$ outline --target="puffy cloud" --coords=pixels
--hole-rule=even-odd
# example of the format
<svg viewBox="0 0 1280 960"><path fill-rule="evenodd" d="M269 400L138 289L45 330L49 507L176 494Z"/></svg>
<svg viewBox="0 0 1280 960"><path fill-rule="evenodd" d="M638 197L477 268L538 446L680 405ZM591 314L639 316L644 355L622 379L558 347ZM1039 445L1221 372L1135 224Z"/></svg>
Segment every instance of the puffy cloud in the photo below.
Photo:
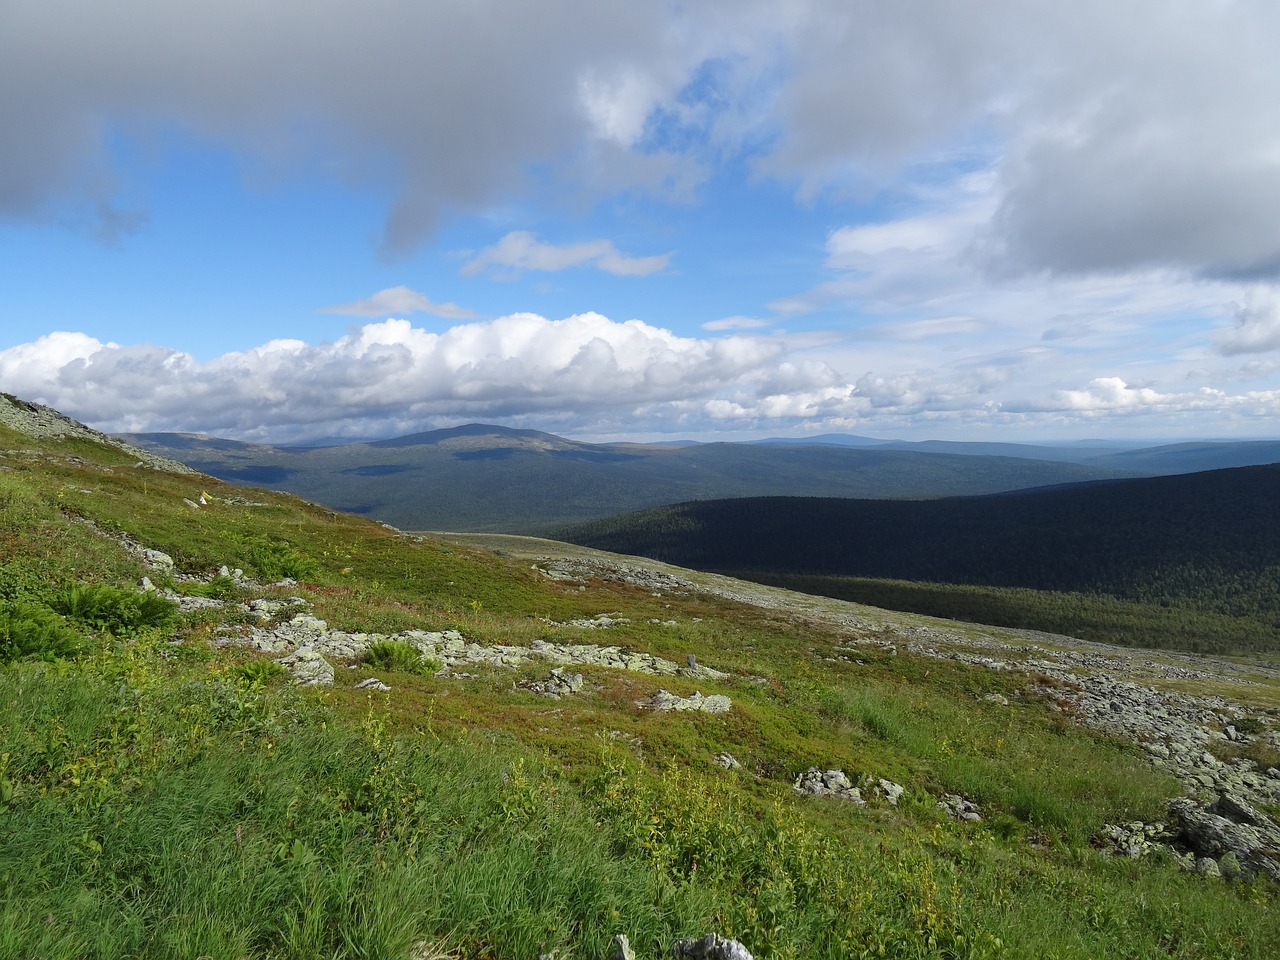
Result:
<svg viewBox="0 0 1280 960"><path fill-rule="evenodd" d="M777 364L779 345L740 337L688 339L638 321L617 323L592 313L556 321L521 313L490 322L462 324L441 333L428 332L401 318L368 324L335 341L313 345L297 340L277 340L204 363L169 347L112 345L81 334L57 333L0 352L0 381L15 394L45 402L107 430L176 430L278 438L333 431L334 425L355 424L388 432L418 428L441 420L510 418L531 415L590 417L602 410L630 411L640 406L670 404L712 395Z"/></svg>
<svg viewBox="0 0 1280 960"><path fill-rule="evenodd" d="M1119 377L1107 377L1093 380L1082 389L1061 391L1056 396L1056 408L1075 411L1119 410L1168 404L1174 398L1167 397L1150 388L1131 386Z"/></svg>
<svg viewBox="0 0 1280 960"><path fill-rule="evenodd" d="M468 319L474 317L474 313L453 303L436 304L424 295L403 285L384 289L365 299L344 304L323 308L324 312L360 317L391 316L405 316L413 313L424 312L448 319Z"/></svg>
<svg viewBox="0 0 1280 960"><path fill-rule="evenodd" d="M607 273L619 276L644 276L665 269L672 254L633 258L621 254L609 240L596 240L578 244L556 245L539 241L535 235L527 231L511 231L496 244L483 250L463 266L462 274L469 275L485 272L518 274L525 271L557 272L572 267L590 264Z"/></svg>

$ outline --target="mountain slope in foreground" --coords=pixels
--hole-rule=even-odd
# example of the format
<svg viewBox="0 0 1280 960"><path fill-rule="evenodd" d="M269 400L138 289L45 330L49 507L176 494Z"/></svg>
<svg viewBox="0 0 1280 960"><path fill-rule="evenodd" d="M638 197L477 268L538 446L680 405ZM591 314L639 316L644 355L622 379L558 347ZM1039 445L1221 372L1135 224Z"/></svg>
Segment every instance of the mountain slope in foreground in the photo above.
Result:
<svg viewBox="0 0 1280 960"><path fill-rule="evenodd" d="M513 538L419 538L287 496L141 465L131 453L86 436L31 437L16 414L0 428L0 956L28 957L608 957L623 933L641 957L671 956L672 944L713 933L736 940L756 956L1271 957L1280 941L1274 854L1280 787L1275 722L1280 680L1273 664L1122 652L1052 637L900 615L542 541Z"/></svg>

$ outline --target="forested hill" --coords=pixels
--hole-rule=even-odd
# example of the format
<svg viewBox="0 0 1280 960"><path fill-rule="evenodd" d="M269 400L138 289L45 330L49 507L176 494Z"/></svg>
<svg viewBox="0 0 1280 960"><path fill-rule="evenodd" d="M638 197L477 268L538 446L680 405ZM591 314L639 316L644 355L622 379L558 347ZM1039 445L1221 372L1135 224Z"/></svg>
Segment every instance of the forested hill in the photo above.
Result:
<svg viewBox="0 0 1280 960"><path fill-rule="evenodd" d="M228 481L292 492L336 509L359 513L406 529L535 533L614 514L688 500L753 496L930 497L992 493L1046 485L1135 475L1125 468L1030 459L1026 456L985 456L824 446L775 447L721 442L680 447L585 443L534 431L476 424L388 440L312 448L281 448L182 434L136 434L125 437L130 443Z"/></svg>
<svg viewBox="0 0 1280 960"><path fill-rule="evenodd" d="M1016 493L919 501L806 498L754 498L688 503L620 516L558 532L558 539L702 569L765 573L836 575L1101 593L1146 601L1189 600L1222 613L1245 613L1280 622L1280 464L1165 477L1100 482Z"/></svg>

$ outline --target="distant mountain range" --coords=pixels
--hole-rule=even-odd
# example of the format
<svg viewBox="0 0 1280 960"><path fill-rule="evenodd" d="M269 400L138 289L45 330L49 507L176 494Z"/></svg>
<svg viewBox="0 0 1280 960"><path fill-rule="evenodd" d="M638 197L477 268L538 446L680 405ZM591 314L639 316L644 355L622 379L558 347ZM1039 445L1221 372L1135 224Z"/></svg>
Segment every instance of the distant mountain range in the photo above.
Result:
<svg viewBox="0 0 1280 960"><path fill-rule="evenodd" d="M759 496L798 496L912 499L984 494L1103 479L1186 472L1217 466L1280 462L1280 442L1206 443L1118 450L1105 444L1051 447L1013 444L916 443L828 437L756 443L654 444L591 444L530 430L474 424L384 440L299 447L261 445L190 434L154 433L121 435L130 443L228 481L289 491L338 509L364 514L406 529L540 533L596 518L684 501Z"/></svg>

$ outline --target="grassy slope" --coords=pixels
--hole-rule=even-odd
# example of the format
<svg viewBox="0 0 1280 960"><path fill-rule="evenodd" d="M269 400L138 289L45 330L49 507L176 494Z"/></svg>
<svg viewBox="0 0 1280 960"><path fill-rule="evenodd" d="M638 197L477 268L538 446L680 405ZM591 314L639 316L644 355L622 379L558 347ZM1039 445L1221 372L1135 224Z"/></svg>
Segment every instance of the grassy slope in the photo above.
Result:
<svg viewBox="0 0 1280 960"><path fill-rule="evenodd" d="M1104 821L1153 816L1175 788L1130 749L1072 727L1023 687L1026 678L865 649L859 665L837 658L846 637L797 618L702 595L672 596L610 583L556 584L518 562L452 542L413 539L281 494L239 491L217 482L134 469L121 454L83 442L37 442L0 430L0 601L47 599L68 582L133 583L143 569L108 533L120 532L173 555L184 572L210 573L223 563L253 571L263 543L283 544L314 567L303 592L335 629L455 628L481 644L571 639L545 622L617 611L631 620L604 639L681 661L688 652L735 678L698 688L732 696L735 708L725 716L649 715L633 706L660 686L690 694L694 683L588 667L586 694L556 703L512 687L521 672L479 668L469 680L385 674L391 695L354 690L362 671L340 668L334 689L311 693L255 678L250 652L203 643L237 614L190 614L176 631L93 636L81 661L0 666L0 957L407 957L418 942L465 957L605 956L612 933L625 930L642 955L654 956L676 936L717 931L741 938L758 956L1271 957L1280 934L1272 886L1208 882L1163 862L1129 863L1095 854L1090 839ZM795 797L788 780L810 764L890 778L908 787L901 805L858 807ZM984 805L987 822L963 827L946 820L933 801L940 792L961 792ZM729 750L746 768L720 771L709 757ZM184 504L204 491L214 498L204 510ZM1010 708L981 699L990 692L1009 697Z"/></svg>

